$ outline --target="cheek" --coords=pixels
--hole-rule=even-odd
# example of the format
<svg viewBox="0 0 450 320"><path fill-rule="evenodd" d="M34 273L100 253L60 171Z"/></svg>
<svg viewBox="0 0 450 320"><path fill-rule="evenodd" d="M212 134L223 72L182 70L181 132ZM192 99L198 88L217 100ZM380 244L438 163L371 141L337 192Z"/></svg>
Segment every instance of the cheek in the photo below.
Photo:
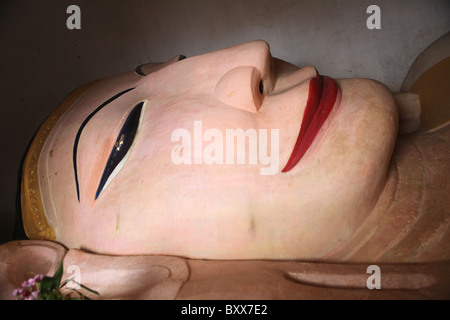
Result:
<svg viewBox="0 0 450 320"><path fill-rule="evenodd" d="M357 110L348 108L348 112L343 114L341 118L346 118L348 125L341 123L339 133L337 133L332 144L335 144L343 159L354 161L371 161L376 163L383 167L390 158L396 137L396 126L395 115L382 107L369 105L360 107Z"/></svg>
<svg viewBox="0 0 450 320"><path fill-rule="evenodd" d="M368 167L375 166L374 172L379 171L383 175L392 153L396 138L398 121L396 105L391 96L375 83L371 81L364 81L350 80L341 82L343 93L340 109L324 138L321 148L324 154L323 164L338 167L354 167L356 173L361 169L361 173L368 172Z"/></svg>
<svg viewBox="0 0 450 320"><path fill-rule="evenodd" d="M364 216L377 198L385 180L396 138L396 113L392 105L369 103L366 99L362 99L346 96L336 117L322 138L317 140L300 164L297 171L296 184L303 200L309 203L315 202L317 206L316 211L322 210L332 212L337 210L352 217L356 215L355 221L359 221L357 217ZM324 203L323 199L328 199Z"/></svg>

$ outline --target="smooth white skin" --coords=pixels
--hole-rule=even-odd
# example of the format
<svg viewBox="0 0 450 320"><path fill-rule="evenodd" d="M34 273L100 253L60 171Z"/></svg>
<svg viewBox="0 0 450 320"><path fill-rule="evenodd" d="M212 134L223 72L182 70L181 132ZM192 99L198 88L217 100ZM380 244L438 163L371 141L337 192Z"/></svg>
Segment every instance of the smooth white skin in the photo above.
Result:
<svg viewBox="0 0 450 320"><path fill-rule="evenodd" d="M294 147L308 96L310 79L316 76L316 69L310 66L300 68L271 57L268 43L256 41L179 61L171 61L155 69L153 64L143 70L155 70L144 78L132 72L105 79L79 99L58 123L45 144L39 163L43 200L49 222L55 229L57 240L69 247L83 248L102 253L117 254L159 254L211 259L318 259L338 246L355 232L373 208L385 184L386 175L397 132L397 111L393 98L385 86L373 80L361 79L337 80L340 90L336 106L303 159L289 173L281 173ZM279 168L275 175L260 175L261 164L173 164L171 154L177 143L170 140L173 131L184 127L194 136L194 121L202 121L203 132L212 127L225 134L226 129L279 129ZM138 101L147 100L140 129L126 163L96 201L94 197L108 157L125 118ZM74 138L83 120L102 103L117 93L132 87L136 88L113 102L95 115L82 132L78 150L78 172L81 202L77 202L72 159ZM259 81L264 80L265 94L259 95Z"/></svg>

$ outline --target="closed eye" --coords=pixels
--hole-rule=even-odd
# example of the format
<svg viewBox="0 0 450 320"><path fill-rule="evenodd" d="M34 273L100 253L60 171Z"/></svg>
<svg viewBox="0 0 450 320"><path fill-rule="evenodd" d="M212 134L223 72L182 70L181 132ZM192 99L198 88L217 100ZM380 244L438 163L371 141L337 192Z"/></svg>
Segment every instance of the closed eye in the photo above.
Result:
<svg viewBox="0 0 450 320"><path fill-rule="evenodd" d="M141 101L132 109L124 123L118 135L110 154L104 170L97 190L95 196L95 200L99 197L122 168L129 156L137 133L141 122L143 112L142 111L145 101Z"/></svg>

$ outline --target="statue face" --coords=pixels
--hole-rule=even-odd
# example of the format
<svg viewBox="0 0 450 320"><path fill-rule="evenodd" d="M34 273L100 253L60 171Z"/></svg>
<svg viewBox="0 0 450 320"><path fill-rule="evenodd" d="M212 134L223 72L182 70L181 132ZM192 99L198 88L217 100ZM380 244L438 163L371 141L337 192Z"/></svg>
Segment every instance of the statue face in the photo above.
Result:
<svg viewBox="0 0 450 320"><path fill-rule="evenodd" d="M59 121L45 143L39 163L41 192L48 221L55 229L57 240L70 247L80 247L99 252L118 254L163 254L216 259L272 259L318 258L331 251L348 238L370 212L383 188L396 136L397 110L389 91L381 84L371 80L356 79L336 80L318 75L315 68L310 66L300 68L271 57L268 43L256 41L182 60L176 58L164 64L151 64L134 71L101 80L81 96Z"/></svg>

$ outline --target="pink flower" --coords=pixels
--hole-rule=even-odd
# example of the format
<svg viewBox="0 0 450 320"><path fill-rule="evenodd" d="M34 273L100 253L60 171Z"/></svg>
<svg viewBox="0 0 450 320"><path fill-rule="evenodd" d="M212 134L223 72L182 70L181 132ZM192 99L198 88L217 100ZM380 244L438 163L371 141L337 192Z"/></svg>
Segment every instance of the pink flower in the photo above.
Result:
<svg viewBox="0 0 450 320"><path fill-rule="evenodd" d="M25 288L27 289L17 289L13 291L13 295L19 300L35 300L37 299L40 292L38 291L40 290L31 291L30 288Z"/></svg>
<svg viewBox="0 0 450 320"><path fill-rule="evenodd" d="M21 284L22 288L14 290L12 294L20 300L35 300L37 299L40 292L36 287L37 283L41 282L44 277L44 276L40 274L36 275L36 276L25 281Z"/></svg>
<svg viewBox="0 0 450 320"><path fill-rule="evenodd" d="M34 279L36 282L37 283L41 282L43 280L44 276L45 275L39 274L35 276Z"/></svg>
<svg viewBox="0 0 450 320"><path fill-rule="evenodd" d="M22 282L21 286L25 288L34 286L36 284L36 280L35 282L34 278L31 278L27 280L23 282Z"/></svg>
<svg viewBox="0 0 450 320"><path fill-rule="evenodd" d="M42 279L45 277L41 274L38 274L38 275L25 281L21 284L23 288L31 287L42 281Z"/></svg>
<svg viewBox="0 0 450 320"><path fill-rule="evenodd" d="M15 289L12 294L17 297L22 295L23 289Z"/></svg>
<svg viewBox="0 0 450 320"><path fill-rule="evenodd" d="M32 295L32 299L30 300L35 300L37 299L40 292L39 290L35 290L37 291L33 291L31 295Z"/></svg>

